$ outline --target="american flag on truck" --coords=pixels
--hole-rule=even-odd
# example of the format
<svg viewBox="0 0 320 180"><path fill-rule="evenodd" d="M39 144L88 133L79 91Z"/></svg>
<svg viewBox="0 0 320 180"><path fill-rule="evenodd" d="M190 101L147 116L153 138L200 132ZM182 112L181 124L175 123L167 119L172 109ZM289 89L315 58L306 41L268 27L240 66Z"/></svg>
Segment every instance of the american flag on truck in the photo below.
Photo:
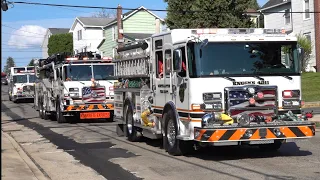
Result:
<svg viewBox="0 0 320 180"><path fill-rule="evenodd" d="M82 90L82 98L85 103L100 103L105 101L106 99L105 87L101 86L103 87L99 86L101 87L83 87Z"/></svg>
<svg viewBox="0 0 320 180"><path fill-rule="evenodd" d="M250 96L248 92L242 91L230 91L229 94L229 100L230 98L229 105L232 109L233 108L231 111L231 116L235 116L242 113L246 113L250 115L258 115L271 116L275 114L274 110L270 109L269 110L263 109L259 109L259 107L264 108L268 107L272 108L276 108L277 104L276 103L276 91L274 90L262 90L261 92L263 93L263 97L260 101L256 101L253 106L257 108L251 110L250 106L249 101ZM245 110L243 109L241 108L245 108Z"/></svg>

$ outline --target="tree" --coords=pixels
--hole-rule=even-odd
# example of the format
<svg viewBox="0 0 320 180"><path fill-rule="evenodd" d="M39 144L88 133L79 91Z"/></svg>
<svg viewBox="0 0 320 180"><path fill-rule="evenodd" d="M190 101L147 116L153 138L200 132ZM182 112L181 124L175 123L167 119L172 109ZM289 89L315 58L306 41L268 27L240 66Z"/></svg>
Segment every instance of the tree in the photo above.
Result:
<svg viewBox="0 0 320 180"><path fill-rule="evenodd" d="M116 18L116 11L114 10L107 11L107 10L102 8L100 11L96 12L91 16L94 17L99 17L112 18Z"/></svg>
<svg viewBox="0 0 320 180"><path fill-rule="evenodd" d="M300 34L296 35L297 37L298 45L304 50L302 54L301 55L301 69L304 73L306 71L307 67L309 64L310 59L310 55L312 52L312 44L310 40L305 36Z"/></svg>
<svg viewBox="0 0 320 180"><path fill-rule="evenodd" d="M51 56L51 55L56 53L67 52L72 53L73 51L73 35L70 33L64 33L66 34L61 34L51 35L49 39L48 46L48 55Z"/></svg>
<svg viewBox="0 0 320 180"><path fill-rule="evenodd" d="M29 66L34 66L34 59L31 59L28 65Z"/></svg>
<svg viewBox="0 0 320 180"><path fill-rule="evenodd" d="M258 9L256 0L187 0L183 1L179 0L163 0L168 3L167 9L168 11L166 21L167 26L171 29L180 28L215 28L213 27L222 28L241 28L252 27L252 23L249 17L244 13L247 9L251 8Z"/></svg>
<svg viewBox="0 0 320 180"><path fill-rule="evenodd" d="M9 56L7 59L6 64L4 67L4 72L7 74L11 73L10 72L11 67L15 67L15 63L13 58Z"/></svg>

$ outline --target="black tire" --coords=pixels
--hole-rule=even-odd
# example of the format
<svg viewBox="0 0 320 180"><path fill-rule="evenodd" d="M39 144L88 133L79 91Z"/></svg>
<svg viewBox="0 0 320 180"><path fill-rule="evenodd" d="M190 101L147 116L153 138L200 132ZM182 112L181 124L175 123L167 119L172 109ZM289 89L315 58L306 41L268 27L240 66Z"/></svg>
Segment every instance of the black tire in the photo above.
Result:
<svg viewBox="0 0 320 180"><path fill-rule="evenodd" d="M130 104L127 104L125 110L126 108L126 119L125 117L126 125L125 129L126 133L126 136L129 141L134 142L139 141L141 137L141 133L137 131L137 128L133 126L134 122L133 115L133 110ZM131 127L130 125L131 123Z"/></svg>
<svg viewBox="0 0 320 180"><path fill-rule="evenodd" d="M39 99L39 105L38 103L39 109L39 116L42 120L44 118L43 115L43 107L41 102Z"/></svg>
<svg viewBox="0 0 320 180"><path fill-rule="evenodd" d="M279 140L275 140L274 143L270 144L262 144L258 146L260 149L260 150L265 151L276 151L281 148L281 147L283 143L283 141Z"/></svg>
<svg viewBox="0 0 320 180"><path fill-rule="evenodd" d="M48 120L49 118L48 114L47 114L46 110L43 110L43 118L44 120Z"/></svg>
<svg viewBox="0 0 320 180"><path fill-rule="evenodd" d="M166 151L171 155L175 156L186 155L192 153L194 150L192 144L193 146L193 141L183 141L176 138L178 134L178 128L176 118L172 110L170 108L164 115L163 119L165 124L164 125L164 133L163 146ZM176 133L172 134L175 137L171 137L169 140L168 133L168 128L170 128L169 126L173 127Z"/></svg>
<svg viewBox="0 0 320 180"><path fill-rule="evenodd" d="M57 102L56 105L56 118L58 123L66 123L67 122L65 117L63 115L60 108L60 101L59 100L55 101Z"/></svg>

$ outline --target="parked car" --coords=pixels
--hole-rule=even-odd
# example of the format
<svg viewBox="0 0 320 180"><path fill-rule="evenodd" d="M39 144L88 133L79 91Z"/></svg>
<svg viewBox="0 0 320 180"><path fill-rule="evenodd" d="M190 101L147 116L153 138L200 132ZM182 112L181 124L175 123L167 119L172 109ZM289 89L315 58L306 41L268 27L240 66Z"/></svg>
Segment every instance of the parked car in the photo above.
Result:
<svg viewBox="0 0 320 180"><path fill-rule="evenodd" d="M8 85L8 81L6 77L2 77L1 80L1 84L4 85Z"/></svg>

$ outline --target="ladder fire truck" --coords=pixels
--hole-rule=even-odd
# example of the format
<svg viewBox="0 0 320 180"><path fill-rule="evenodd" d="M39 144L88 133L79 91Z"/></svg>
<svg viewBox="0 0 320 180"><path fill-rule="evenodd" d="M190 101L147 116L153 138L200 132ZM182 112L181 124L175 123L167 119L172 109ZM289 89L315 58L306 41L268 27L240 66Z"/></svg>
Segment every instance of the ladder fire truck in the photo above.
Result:
<svg viewBox="0 0 320 180"><path fill-rule="evenodd" d="M33 99L34 97L34 84L36 77L35 79L34 72L34 67L30 66L25 66L27 67L11 67L11 69L9 77L9 86L8 90L9 98L10 102L11 100L16 103L20 100Z"/></svg>
<svg viewBox="0 0 320 180"><path fill-rule="evenodd" d="M35 93L35 108L39 111L39 115L41 118L48 119L50 115L54 119L55 119L60 123L66 122L71 116L75 119L113 119L113 100L114 96L113 91L113 85L116 81L114 78L114 65L111 61L111 58L101 58L100 54L95 54L91 52L85 52L72 56L67 53L61 53L55 54L46 59L41 59L35 63L36 74L39 80L36 84Z"/></svg>
<svg viewBox="0 0 320 180"><path fill-rule="evenodd" d="M163 147L170 155L180 155L208 145L218 146L235 145L256 145L263 149L274 150L279 149L282 143L296 140L310 138L315 135L315 124L308 121L301 111L301 84L300 55L304 50L298 46L296 37L288 35L282 30L272 29L230 29L218 28L216 29L177 29L153 35L146 39L121 45L117 49L117 58L113 60L115 64L115 75L119 81L114 85L115 101L115 119L118 123L117 132L119 136L126 136L129 141L137 141L143 136L153 139L163 138Z"/></svg>

